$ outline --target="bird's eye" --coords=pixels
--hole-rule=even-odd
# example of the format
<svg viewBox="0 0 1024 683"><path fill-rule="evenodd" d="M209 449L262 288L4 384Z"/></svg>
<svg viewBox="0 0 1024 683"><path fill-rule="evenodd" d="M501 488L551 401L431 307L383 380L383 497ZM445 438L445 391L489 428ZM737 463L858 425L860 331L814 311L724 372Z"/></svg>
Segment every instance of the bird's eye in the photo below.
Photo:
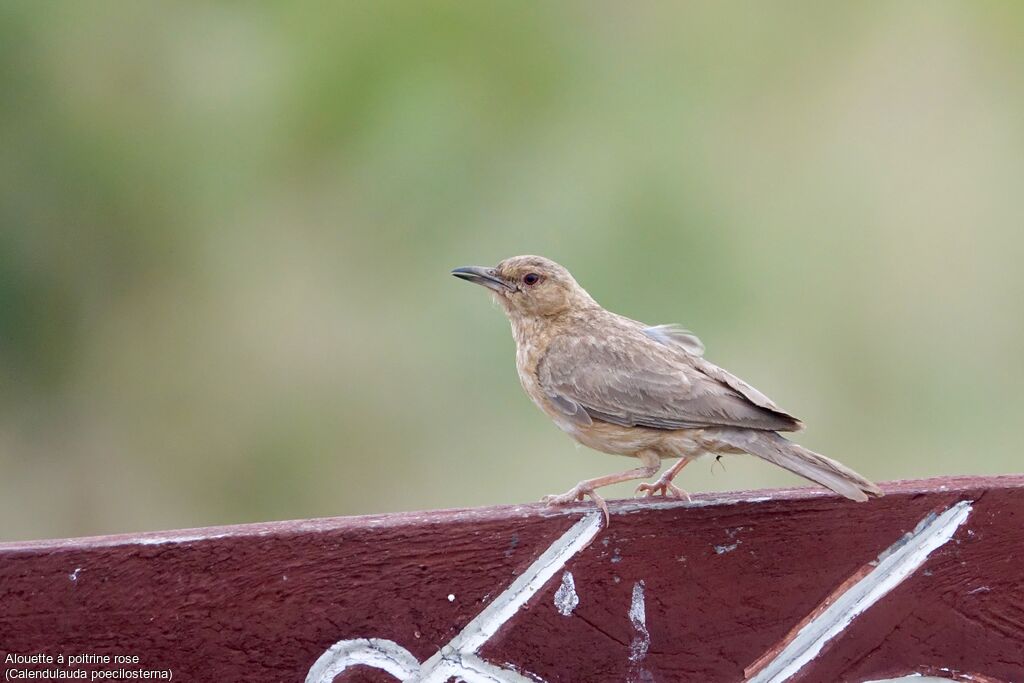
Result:
<svg viewBox="0 0 1024 683"><path fill-rule="evenodd" d="M535 285L541 280L540 276L536 273L529 273L524 276L523 281L526 285L531 286Z"/></svg>

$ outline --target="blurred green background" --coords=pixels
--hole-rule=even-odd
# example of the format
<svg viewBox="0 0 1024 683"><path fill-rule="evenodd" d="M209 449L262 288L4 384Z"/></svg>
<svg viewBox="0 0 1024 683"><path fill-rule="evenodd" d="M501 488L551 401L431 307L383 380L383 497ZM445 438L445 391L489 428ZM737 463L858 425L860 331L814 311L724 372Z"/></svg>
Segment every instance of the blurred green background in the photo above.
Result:
<svg viewBox="0 0 1024 683"><path fill-rule="evenodd" d="M605 307L649 323L678 322L702 336L710 359L751 382L809 424L800 440L875 479L1020 471L1024 344L1024 50L1021 6L1010 3L684 3L354 2L298 3L7 2L0 11L0 538L17 539L535 500L587 477L623 470L631 461L578 448L529 403L518 384L508 325L484 292L449 277L449 268L534 252L559 260ZM680 482L693 491L801 484L799 479L745 457L689 467Z"/></svg>

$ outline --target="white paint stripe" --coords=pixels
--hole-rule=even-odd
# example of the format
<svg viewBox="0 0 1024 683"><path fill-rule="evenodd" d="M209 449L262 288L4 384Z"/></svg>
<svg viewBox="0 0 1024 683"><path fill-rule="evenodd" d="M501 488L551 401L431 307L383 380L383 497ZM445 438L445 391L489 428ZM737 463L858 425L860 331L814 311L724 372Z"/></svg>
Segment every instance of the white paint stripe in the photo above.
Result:
<svg viewBox="0 0 1024 683"><path fill-rule="evenodd" d="M418 660L407 650L390 640L371 638L338 641L318 658L307 675L304 683L332 683L337 675L350 666L367 665L380 669L403 681L414 677L420 668Z"/></svg>
<svg viewBox="0 0 1024 683"><path fill-rule="evenodd" d="M791 642L747 683L783 683L814 659L828 642L837 636L858 616L874 604L918 569L932 552L948 542L959 528L968 518L972 509L971 501L961 501L937 516L933 513L922 520L917 527L880 555L877 566L838 598L818 616L802 628Z"/></svg>
<svg viewBox="0 0 1024 683"><path fill-rule="evenodd" d="M422 679L433 681L447 681L452 678L469 683L537 683L532 679L528 678L511 669L499 667L486 661L474 654L456 655L454 659L446 659L431 675L429 679Z"/></svg>
<svg viewBox="0 0 1024 683"><path fill-rule="evenodd" d="M153 545L176 544L188 543L213 540L223 538L230 537L234 534L228 533L204 535L200 534L190 535L163 535L145 536L129 540L117 544L132 545Z"/></svg>
<svg viewBox="0 0 1024 683"><path fill-rule="evenodd" d="M740 504L788 501L793 499L771 496L753 496L744 498L724 496L710 496L704 497L702 493L702 497L690 500L658 497L656 499L646 498L636 500L626 499L613 501L613 505L610 509L611 516L642 513L654 510L698 508ZM820 491L809 488L806 493L801 492L801 499L820 497L825 498L836 496L833 492L824 489Z"/></svg>
<svg viewBox="0 0 1024 683"><path fill-rule="evenodd" d="M412 654L392 641L380 639L360 639L339 641L318 658L307 675L304 683L332 683L334 678L348 667L364 664L386 671L400 680L424 683L443 683L453 677L472 683L531 683L532 679L527 678L512 669L496 666L477 656L476 652L489 639L574 556L585 548L602 528L602 513L594 512L585 516L545 550L516 580L476 617L454 638L438 652L421 665Z"/></svg>
<svg viewBox="0 0 1024 683"><path fill-rule="evenodd" d="M887 679L882 679L864 682L867 683L944 683L953 682L958 679L929 676L924 676L921 674L911 674L903 677Z"/></svg>
<svg viewBox="0 0 1024 683"><path fill-rule="evenodd" d="M451 652L474 653L488 640L575 555L585 548L600 531L602 524L602 514L594 512L585 516L545 550L514 582L463 629L445 648ZM441 659L442 653L438 653L425 664Z"/></svg>

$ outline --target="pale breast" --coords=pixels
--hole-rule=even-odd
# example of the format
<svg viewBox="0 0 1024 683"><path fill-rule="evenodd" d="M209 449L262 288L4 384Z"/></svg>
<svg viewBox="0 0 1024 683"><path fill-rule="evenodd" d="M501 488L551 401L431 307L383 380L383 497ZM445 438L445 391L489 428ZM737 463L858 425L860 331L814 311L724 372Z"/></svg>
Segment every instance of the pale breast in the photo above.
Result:
<svg viewBox="0 0 1024 683"><path fill-rule="evenodd" d="M517 372L521 383L526 393L536 405L546 412L550 412L544 404L543 395L537 376L537 367L543 354L544 348L535 341L539 338L535 330L529 328L526 323L512 324L514 339L516 343L516 362Z"/></svg>
<svg viewBox="0 0 1024 683"><path fill-rule="evenodd" d="M537 374L538 366L547 348L545 341L550 335L540 334L541 330L531 328L529 322L521 321L513 324L513 333L516 343L516 362L518 375L524 390L534 403L555 422L558 427L584 446L606 453L624 455L636 455L639 451L655 449L667 432L643 428L627 428L595 420L591 425L582 425L566 418L552 403L543 390Z"/></svg>

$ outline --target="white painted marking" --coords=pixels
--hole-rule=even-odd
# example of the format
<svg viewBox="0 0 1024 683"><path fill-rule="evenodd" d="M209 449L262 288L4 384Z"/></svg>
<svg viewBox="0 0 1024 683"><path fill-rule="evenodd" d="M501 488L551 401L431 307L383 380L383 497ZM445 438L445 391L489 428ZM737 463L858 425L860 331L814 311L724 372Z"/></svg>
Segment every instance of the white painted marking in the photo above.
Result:
<svg viewBox="0 0 1024 683"><path fill-rule="evenodd" d="M628 500L616 501L615 507L611 511L612 515L635 514L655 510L682 508L698 508L722 505L731 505L741 503L760 503L779 500L779 498L771 496L754 496L743 498L736 498L725 496L717 496L713 497L703 497L692 500L668 498L663 500L660 496L657 500L645 499L638 501L632 501ZM825 498L836 495L830 491L823 489L803 492L801 498L805 499L818 498Z"/></svg>
<svg viewBox="0 0 1024 683"><path fill-rule="evenodd" d="M380 669L403 681L411 679L419 671L419 662L409 651L390 640L370 638L340 641L332 646L318 658L311 668L305 680L306 683L332 683L336 676L350 666L367 665Z"/></svg>
<svg viewBox="0 0 1024 683"><path fill-rule="evenodd" d="M532 683L535 679L528 678L511 668L495 666L476 655L478 650L575 555L587 547L601 529L603 514L591 511L546 549L511 585L469 622L463 630L422 665L404 648L391 641L379 639L360 639L339 641L318 658L307 675L304 683L331 683L338 674L348 667L363 664L381 669L404 681L415 681L419 683L443 683L454 677L470 683ZM449 600L454 601L454 594L449 594Z"/></svg>
<svg viewBox="0 0 1024 683"><path fill-rule="evenodd" d="M716 554L723 554L731 552L735 550L742 541L737 541L733 543L728 545L715 545L714 548Z"/></svg>
<svg viewBox="0 0 1024 683"><path fill-rule="evenodd" d="M223 533L221 534L199 535L162 536L158 537L146 537L129 540L124 543L126 545L154 545L175 544L205 541L234 536L230 533Z"/></svg>
<svg viewBox="0 0 1024 683"><path fill-rule="evenodd" d="M650 635L646 625L645 584L642 580L634 584L629 612L630 620L637 633L631 644L629 657L632 662L637 663L645 657L648 651L650 643Z"/></svg>
<svg viewBox="0 0 1024 683"><path fill-rule="evenodd" d="M440 665L426 678L419 676L411 679L418 682L423 681L446 681L452 678L469 683L535 683L535 681L522 675L513 669L496 666L474 654L466 653L455 653L449 658L444 659Z"/></svg>
<svg viewBox="0 0 1024 683"><path fill-rule="evenodd" d="M826 644L842 632L852 621L882 598L919 568L932 552L950 541L957 530L968 518L972 509L971 501L961 501L937 516L933 513L924 518L913 531L907 534L880 555L875 568L841 595L819 615L803 627L789 644L785 647L762 669L747 683L782 683L794 675L815 658Z"/></svg>
<svg viewBox="0 0 1024 683"><path fill-rule="evenodd" d="M475 652L536 593L575 555L586 547L601 529L602 514L591 512L579 521L549 547L500 595L475 618L447 646L458 652Z"/></svg>
<svg viewBox="0 0 1024 683"><path fill-rule="evenodd" d="M648 653L650 645L650 635L646 623L645 582L642 580L634 584L628 616L637 633L631 642L629 656L631 667L626 680L630 683L652 681L653 679L649 671L640 667L641 663Z"/></svg>
<svg viewBox="0 0 1024 683"><path fill-rule="evenodd" d="M563 616L570 616L579 603L579 598L575 590L574 578L571 572L564 571L561 585L554 595L554 604L559 613Z"/></svg>
<svg viewBox="0 0 1024 683"><path fill-rule="evenodd" d="M450 602L454 602L455 600L455 595L453 594L448 594L447 599Z"/></svg>
<svg viewBox="0 0 1024 683"><path fill-rule="evenodd" d="M70 581L77 582L78 577L81 571L81 567L76 567L73 572L68 575Z"/></svg>

